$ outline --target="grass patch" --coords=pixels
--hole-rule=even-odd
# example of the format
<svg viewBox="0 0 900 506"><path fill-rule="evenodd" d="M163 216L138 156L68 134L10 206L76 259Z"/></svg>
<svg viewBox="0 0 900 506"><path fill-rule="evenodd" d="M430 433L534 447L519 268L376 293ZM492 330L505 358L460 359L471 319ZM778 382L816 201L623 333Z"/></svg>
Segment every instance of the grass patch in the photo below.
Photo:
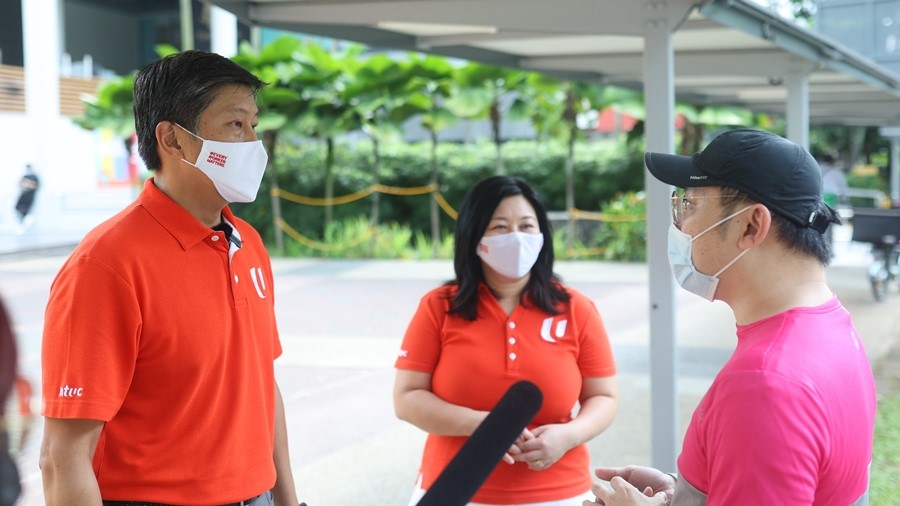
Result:
<svg viewBox="0 0 900 506"><path fill-rule="evenodd" d="M874 506L895 506L900 504L900 390L890 389L884 395L880 395L875 429L872 470L870 485L870 503Z"/></svg>

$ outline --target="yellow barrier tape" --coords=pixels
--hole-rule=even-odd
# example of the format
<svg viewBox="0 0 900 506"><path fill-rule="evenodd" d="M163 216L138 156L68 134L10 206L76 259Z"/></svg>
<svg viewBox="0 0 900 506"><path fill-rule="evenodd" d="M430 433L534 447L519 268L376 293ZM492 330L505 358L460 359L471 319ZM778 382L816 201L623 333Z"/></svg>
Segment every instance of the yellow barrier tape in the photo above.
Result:
<svg viewBox="0 0 900 506"><path fill-rule="evenodd" d="M425 186L408 188L386 186L381 184L377 184L370 187L377 191L387 194L404 196L421 195L434 192L438 189L438 184L430 184Z"/></svg>
<svg viewBox="0 0 900 506"><path fill-rule="evenodd" d="M594 247L590 248L584 247L586 248L568 249L566 252L566 258L573 258L583 256L601 255L604 254L607 248L603 247Z"/></svg>
<svg viewBox="0 0 900 506"><path fill-rule="evenodd" d="M295 203L313 206L321 206L345 204L364 198L373 193L376 189L372 186L355 193L339 197L325 198L309 197L296 194L279 189L274 189L270 192L273 197L278 197Z"/></svg>
<svg viewBox="0 0 900 506"><path fill-rule="evenodd" d="M329 198L309 197L296 194L280 189L273 189L270 194L274 197L279 197L295 203L314 206L340 205L356 201L366 197L377 191L381 193L404 196L421 195L433 192L439 187L435 184L431 184L424 186L408 188L394 187L376 184L357 192L342 196Z"/></svg>
<svg viewBox="0 0 900 506"><path fill-rule="evenodd" d="M282 219L278 218L278 226L292 238L303 245L312 249L316 249L322 251L334 251L348 248L356 246L372 237L372 231L368 230L366 234L363 235L351 243L338 245L331 245L313 240L304 236Z"/></svg>
<svg viewBox="0 0 900 506"><path fill-rule="evenodd" d="M441 193L437 192L433 193L433 199L437 202L444 212L448 214L451 218L455 220L458 218L458 214L456 210L448 203Z"/></svg>
<svg viewBox="0 0 900 506"><path fill-rule="evenodd" d="M611 222L630 222L645 221L645 216L641 215L615 215L604 213L584 211L574 208L567 211L573 218L578 219Z"/></svg>

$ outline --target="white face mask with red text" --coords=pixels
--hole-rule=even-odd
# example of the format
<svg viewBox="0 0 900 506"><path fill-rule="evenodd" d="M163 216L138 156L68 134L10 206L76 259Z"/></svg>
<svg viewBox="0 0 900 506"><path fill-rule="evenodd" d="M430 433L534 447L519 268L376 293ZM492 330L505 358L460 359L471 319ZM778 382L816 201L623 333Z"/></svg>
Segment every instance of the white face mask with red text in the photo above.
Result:
<svg viewBox="0 0 900 506"><path fill-rule="evenodd" d="M477 249L477 255L489 266L501 275L513 279L519 279L526 275L534 265L540 253L544 239L543 234L537 233L510 232L505 234L482 237Z"/></svg>
<svg viewBox="0 0 900 506"><path fill-rule="evenodd" d="M667 255L675 279L684 289L710 301L714 300L719 281L719 276L747 253L749 249L744 250L713 275L709 275L699 272L694 265L692 258L692 243L706 233L747 210L753 206L749 206L730 215L707 228L693 237L677 228L674 223L670 225L668 233Z"/></svg>
<svg viewBox="0 0 900 506"><path fill-rule="evenodd" d="M176 124L181 129L202 141L202 147L195 164L182 158L184 162L203 172L213 183L221 197L228 202L250 202L255 201L266 166L268 157L261 140L241 142L227 142L207 140L200 137L181 126Z"/></svg>

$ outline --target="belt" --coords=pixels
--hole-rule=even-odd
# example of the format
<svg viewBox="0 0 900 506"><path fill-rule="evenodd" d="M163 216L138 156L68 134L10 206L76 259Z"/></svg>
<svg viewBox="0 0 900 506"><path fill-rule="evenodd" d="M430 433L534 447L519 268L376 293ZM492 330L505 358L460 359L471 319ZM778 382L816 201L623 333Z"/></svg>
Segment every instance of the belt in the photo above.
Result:
<svg viewBox="0 0 900 506"><path fill-rule="evenodd" d="M160 503L140 501L115 501L103 500L103 506L175 506L164 503ZM221 506L247 506L260 497L261 494L248 499L233 503L229 503Z"/></svg>

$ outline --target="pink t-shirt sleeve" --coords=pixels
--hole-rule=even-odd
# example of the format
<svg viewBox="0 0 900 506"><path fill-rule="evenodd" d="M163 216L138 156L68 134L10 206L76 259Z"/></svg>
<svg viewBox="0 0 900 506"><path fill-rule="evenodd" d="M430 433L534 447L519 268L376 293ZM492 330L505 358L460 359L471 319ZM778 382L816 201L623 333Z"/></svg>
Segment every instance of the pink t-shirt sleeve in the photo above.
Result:
<svg viewBox="0 0 900 506"><path fill-rule="evenodd" d="M694 415L694 421L685 438L704 442L695 446L689 451L705 452L705 458L684 454L679 459L679 470L685 479L707 495L707 505L754 505L765 504L796 505L813 503L821 464L828 461L828 423L819 396L807 386L773 372L745 371L724 376L710 398L704 398ZM694 469L692 465L705 460L709 462L708 481L704 469Z"/></svg>

